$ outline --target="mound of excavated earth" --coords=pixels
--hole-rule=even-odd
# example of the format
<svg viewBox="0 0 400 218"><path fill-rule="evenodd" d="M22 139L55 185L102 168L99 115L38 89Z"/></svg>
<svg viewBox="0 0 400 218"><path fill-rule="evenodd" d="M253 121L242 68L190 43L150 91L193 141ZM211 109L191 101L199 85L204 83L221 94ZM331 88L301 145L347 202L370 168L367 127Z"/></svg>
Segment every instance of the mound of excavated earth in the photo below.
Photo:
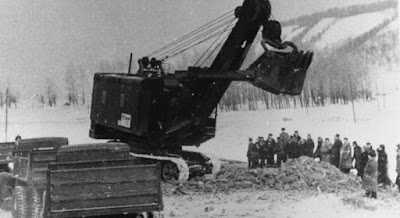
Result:
<svg viewBox="0 0 400 218"><path fill-rule="evenodd" d="M294 190L317 189L322 192L353 191L359 190L361 186L359 181L354 174L345 174L335 167L328 163L314 161L314 159L307 157L301 157L297 159L289 159L282 167L278 168L247 169L247 165L243 163L242 164L234 163L226 163L222 165L219 173L213 178L204 178L192 179L186 182L174 184L178 187L172 190L172 194L178 194L188 192L204 192L208 193L225 192L233 191L243 189L264 189L287 190Z"/></svg>

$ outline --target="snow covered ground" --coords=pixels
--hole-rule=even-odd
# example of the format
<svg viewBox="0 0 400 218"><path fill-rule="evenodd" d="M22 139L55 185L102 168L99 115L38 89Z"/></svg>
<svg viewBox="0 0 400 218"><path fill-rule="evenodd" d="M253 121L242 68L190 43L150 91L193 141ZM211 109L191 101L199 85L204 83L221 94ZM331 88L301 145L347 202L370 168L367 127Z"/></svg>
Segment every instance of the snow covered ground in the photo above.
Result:
<svg viewBox="0 0 400 218"><path fill-rule="evenodd" d="M389 72L381 71L377 80L378 92L383 92L383 85L387 94L384 101L383 96L378 96L374 102L355 102L356 124L353 120L353 114L351 105L331 105L324 107L300 108L293 109L227 112L221 112L218 117L216 137L198 148L192 147L186 148L200 151L212 156L223 158L246 161L247 142L249 137L267 136L271 132L276 138L283 126L290 135L297 129L304 138L309 132L314 139L320 137L332 139L337 132L343 137L347 137L351 141L357 141L361 146L370 141L376 149L381 143L386 145L389 158L389 173L393 180L395 175L395 145L400 143L400 136L397 125L400 121L400 71L400 67L395 67ZM61 106L54 108L32 108L32 102L27 102L16 109L12 108L9 112L8 140L13 140L18 133L24 138L48 136L64 136L69 138L71 144L96 142L88 136L90 122L88 106L71 107ZM0 141L5 140L5 112L4 107L0 112Z"/></svg>
<svg viewBox="0 0 400 218"><path fill-rule="evenodd" d="M352 108L351 104L347 105L331 105L324 107L303 108L278 110L249 111L231 112L220 113L217 122L217 130L216 137L198 148L189 148L197 150L223 158L246 161L247 142L249 137L267 136L271 132L276 138L284 126L287 132L291 135L297 129L304 138L309 132L315 141L317 137L330 138L332 141L334 136L338 132L342 137L346 137L351 141L357 141L359 145L364 145L370 141L375 149L381 144L385 144L389 160L389 172L392 179L395 179L395 145L400 143L400 136L397 125L400 121L400 73L400 68L394 68L392 72L382 72L378 83L378 92L382 92L382 85L384 85L386 94L384 102L382 96L371 102L355 102L356 122L354 124Z"/></svg>
<svg viewBox="0 0 400 218"><path fill-rule="evenodd" d="M315 48L320 49L334 45L336 45L344 41L363 34L363 33L367 32L381 23L386 19L392 18L395 14L395 9L388 9L383 11L371 13L361 14L341 19L337 21L323 34L321 39L315 43Z"/></svg>
<svg viewBox="0 0 400 218"><path fill-rule="evenodd" d="M335 22L335 18L325 18L321 20L316 24L312 27L310 29L304 36L302 40L303 43L308 41L312 39L312 37L314 37L323 32L327 29L329 28L329 26Z"/></svg>

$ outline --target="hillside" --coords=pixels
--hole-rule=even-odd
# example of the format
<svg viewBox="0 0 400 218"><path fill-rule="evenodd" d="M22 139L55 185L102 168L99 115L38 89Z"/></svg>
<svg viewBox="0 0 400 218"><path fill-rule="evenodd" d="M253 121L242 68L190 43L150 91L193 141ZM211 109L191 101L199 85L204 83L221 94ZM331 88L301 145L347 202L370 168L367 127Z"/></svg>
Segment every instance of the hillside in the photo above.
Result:
<svg viewBox="0 0 400 218"><path fill-rule="evenodd" d="M352 99L370 100L375 92L373 85L379 69L386 69L400 62L399 31L400 24L397 7L397 1L385 1L383 2L353 6L347 8L333 9L301 17L283 22L282 39L295 42L300 49L311 50L315 53L313 62L308 72L303 93L300 97L291 98L273 95L262 91L246 83L233 83L226 93L221 102L221 108L228 110L270 108L277 104L281 107L296 107L296 101L301 107L320 106L329 103L342 103L347 104ZM262 54L263 50L259 43L255 43L252 48L246 60L243 69L250 65L255 58ZM289 101L286 105L281 106L281 101ZM261 37L259 33L255 41L260 41Z"/></svg>

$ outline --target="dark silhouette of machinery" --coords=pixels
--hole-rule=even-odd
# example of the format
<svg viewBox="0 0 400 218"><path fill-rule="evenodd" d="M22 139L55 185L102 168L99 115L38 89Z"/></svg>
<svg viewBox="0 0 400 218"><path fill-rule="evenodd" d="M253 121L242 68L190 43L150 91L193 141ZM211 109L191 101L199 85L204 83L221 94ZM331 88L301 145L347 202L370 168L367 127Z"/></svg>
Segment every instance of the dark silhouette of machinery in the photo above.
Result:
<svg viewBox="0 0 400 218"><path fill-rule="evenodd" d="M186 70L178 70L173 74L165 72L159 59L145 57L139 60L139 70L137 74L115 73L96 73L94 79L93 93L92 100L90 137L97 139L108 139L128 143L135 154L147 154L149 159L157 156L157 162L162 162L163 177L167 180L177 178L177 165L161 157L176 158L182 157L187 163L191 174L197 173L202 174L212 172L208 157L195 152L183 151L181 146L198 146L215 136L217 112L217 104L232 81L247 81L258 87L276 94L298 95L302 90L307 70L311 63L313 54L309 52L298 51L294 44L289 42L280 43L280 27L278 22L274 21L272 28L269 21L271 13L271 6L268 0L245 0L242 6L233 11L237 21L233 27L232 23L223 23L227 27L231 24L231 31L213 62L209 67L190 67ZM261 26L263 26L267 43L279 49L292 46L292 51L273 51L267 50L245 70L240 69ZM179 46L175 53L179 53ZM182 50L187 49L183 45Z"/></svg>

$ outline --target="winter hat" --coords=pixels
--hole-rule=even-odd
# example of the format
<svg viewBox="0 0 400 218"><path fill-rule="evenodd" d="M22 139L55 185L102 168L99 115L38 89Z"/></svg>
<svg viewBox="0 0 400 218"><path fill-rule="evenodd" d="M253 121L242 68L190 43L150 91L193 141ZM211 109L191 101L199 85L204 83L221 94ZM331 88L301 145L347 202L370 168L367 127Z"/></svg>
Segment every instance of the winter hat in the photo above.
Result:
<svg viewBox="0 0 400 218"><path fill-rule="evenodd" d="M370 150L368 153L369 156L375 157L376 156L376 152L374 150Z"/></svg>

